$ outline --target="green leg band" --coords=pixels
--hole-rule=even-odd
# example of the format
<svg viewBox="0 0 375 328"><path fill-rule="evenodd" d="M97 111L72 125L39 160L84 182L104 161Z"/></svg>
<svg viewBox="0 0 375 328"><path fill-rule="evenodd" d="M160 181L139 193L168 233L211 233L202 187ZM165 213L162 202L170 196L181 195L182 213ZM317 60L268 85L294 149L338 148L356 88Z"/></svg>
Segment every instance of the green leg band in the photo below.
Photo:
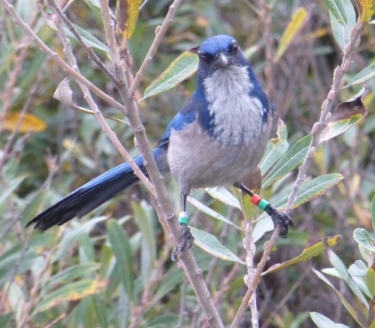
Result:
<svg viewBox="0 0 375 328"><path fill-rule="evenodd" d="M180 212L178 219L180 224L188 225L188 217L187 212Z"/></svg>
<svg viewBox="0 0 375 328"><path fill-rule="evenodd" d="M267 207L269 204L269 202L263 199L262 198L258 204L258 207L264 211L265 211Z"/></svg>

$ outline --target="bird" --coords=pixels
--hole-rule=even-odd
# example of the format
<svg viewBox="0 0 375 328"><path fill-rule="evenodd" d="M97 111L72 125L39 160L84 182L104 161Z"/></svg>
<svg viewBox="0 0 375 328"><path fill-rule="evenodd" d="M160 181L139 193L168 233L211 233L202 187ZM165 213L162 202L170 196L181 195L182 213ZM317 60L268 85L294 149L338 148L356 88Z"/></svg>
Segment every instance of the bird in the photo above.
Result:
<svg viewBox="0 0 375 328"><path fill-rule="evenodd" d="M249 62L234 37L227 35L218 35L207 38L198 48L197 86L195 92L187 100L169 125L152 152L161 174L171 174L179 183L181 199L181 211L179 215L182 242L174 247L173 258L182 252L186 247L190 248L195 240L190 232L186 207L187 197L192 190L202 188L235 186L252 197L251 201L270 215L275 225L280 225L280 237L287 237L289 226L294 225L290 216L277 210L270 204L255 194L242 183L257 167L265 151L268 140L271 138L272 122L275 118L274 106L263 90ZM127 162L113 168L85 184L28 222L26 227L31 225L44 231L56 225L61 225L75 217L80 218L93 210L139 180ZM143 155L133 159L143 173L147 176Z"/></svg>

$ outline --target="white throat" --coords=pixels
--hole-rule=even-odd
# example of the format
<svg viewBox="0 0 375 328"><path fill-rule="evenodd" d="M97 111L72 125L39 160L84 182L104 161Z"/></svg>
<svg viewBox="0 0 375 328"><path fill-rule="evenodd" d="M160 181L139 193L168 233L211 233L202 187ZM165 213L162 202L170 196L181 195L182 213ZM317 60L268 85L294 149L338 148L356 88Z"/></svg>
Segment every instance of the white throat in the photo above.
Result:
<svg viewBox="0 0 375 328"><path fill-rule="evenodd" d="M261 102L257 98L249 96L254 84L249 80L249 75L246 67L230 66L227 68L216 70L211 77L204 79L205 95L209 105L208 108L209 112L213 118L213 129L212 134L217 141L223 145L248 145L256 143L262 132L263 122L262 117L264 110Z"/></svg>

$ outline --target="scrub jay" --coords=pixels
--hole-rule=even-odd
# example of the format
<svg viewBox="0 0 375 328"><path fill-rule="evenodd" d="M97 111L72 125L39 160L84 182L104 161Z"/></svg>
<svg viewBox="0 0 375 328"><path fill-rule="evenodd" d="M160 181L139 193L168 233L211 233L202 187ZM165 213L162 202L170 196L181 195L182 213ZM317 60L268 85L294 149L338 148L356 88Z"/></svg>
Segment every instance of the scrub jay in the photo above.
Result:
<svg viewBox="0 0 375 328"><path fill-rule="evenodd" d="M162 174L171 172L180 185L182 211L179 218L182 229L183 242L174 249L174 256L180 253L186 246L191 247L194 239L187 226L186 199L192 189L210 187L234 185L252 197L252 202L267 212L276 224L280 224L280 236L285 237L292 222L290 216L278 211L265 200L254 194L241 183L256 168L264 153L267 142L270 138L274 113L274 107L263 91L250 64L234 38L226 35L219 35L206 39L198 49L199 62L197 88L168 126L153 152L158 168ZM55 225L61 225L75 217L80 218L139 180L128 163L124 163L99 176L76 190L29 222L27 226L35 223L35 227L43 231ZM136 163L147 176L143 156L135 158Z"/></svg>

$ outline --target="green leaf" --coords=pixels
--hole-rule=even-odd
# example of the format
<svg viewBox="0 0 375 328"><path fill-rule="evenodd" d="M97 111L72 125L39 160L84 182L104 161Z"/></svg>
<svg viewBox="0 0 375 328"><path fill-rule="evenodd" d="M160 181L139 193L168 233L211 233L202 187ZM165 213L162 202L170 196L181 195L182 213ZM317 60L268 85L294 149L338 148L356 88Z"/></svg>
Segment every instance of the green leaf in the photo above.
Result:
<svg viewBox="0 0 375 328"><path fill-rule="evenodd" d="M344 179L343 175L336 173L331 174L323 175L303 183L298 191L296 199L293 205L293 209L294 208L298 207L307 202L323 195L328 191L334 186ZM289 195L286 195L277 201L272 204L277 208L281 209L285 208Z"/></svg>
<svg viewBox="0 0 375 328"><path fill-rule="evenodd" d="M83 263L72 266L67 268L51 277L49 281L47 281L47 285L52 286L57 285L63 283L67 283L78 278L82 277L99 269L101 264L97 263L87 262L88 263Z"/></svg>
<svg viewBox="0 0 375 328"><path fill-rule="evenodd" d="M375 194L373 198L372 197L371 208L371 214L372 222L373 232L375 232Z"/></svg>
<svg viewBox="0 0 375 328"><path fill-rule="evenodd" d="M342 324L339 325L334 322L330 319L319 313L315 312L311 312L310 315L311 318L316 325L320 328L337 328L342 327L342 328L346 327L350 328L349 327Z"/></svg>
<svg viewBox="0 0 375 328"><path fill-rule="evenodd" d="M200 211L214 218L223 222L231 225L238 229L242 229L234 223L212 209L200 202L196 199L190 196L188 196L188 202Z"/></svg>
<svg viewBox="0 0 375 328"><path fill-rule="evenodd" d="M338 19L330 12L331 25L334 37L338 45L343 52L345 51L346 44L350 41L350 34L352 29L356 23L356 16L355 11L352 4L350 0L341 0L340 3L342 4L347 20L344 24Z"/></svg>
<svg viewBox="0 0 375 328"><path fill-rule="evenodd" d="M338 256L330 249L328 249L327 252L330 262L333 266L339 273L340 275L349 287L353 292L362 302L366 307L368 307L368 303L362 292L351 276L350 276L348 271L344 264Z"/></svg>
<svg viewBox="0 0 375 328"><path fill-rule="evenodd" d="M347 20L346 11L344 5L343 0L321 0L324 2L328 9L330 13L331 14L336 18L339 23L343 25L347 25Z"/></svg>
<svg viewBox="0 0 375 328"><path fill-rule="evenodd" d="M139 101L143 101L147 98L171 89L193 74L197 70L198 64L198 56L194 53L190 51L186 51L173 61L167 69L154 81L145 89L144 97Z"/></svg>
<svg viewBox="0 0 375 328"><path fill-rule="evenodd" d="M105 281L100 281L87 279L68 284L46 295L40 302L34 312L34 314L47 310L51 308L64 302L71 301L75 301L80 300L86 297L100 292L106 288L107 282Z"/></svg>
<svg viewBox="0 0 375 328"><path fill-rule="evenodd" d="M297 257L291 260L281 263L276 264L272 266L266 271L261 274L265 275L279 270L294 264L307 261L314 257L318 256L320 254L326 250L322 241L317 243L316 243L309 247L303 250L303 252ZM326 241L329 247L333 247L337 245L341 240L342 236L338 235L335 235L335 236L327 238L326 237Z"/></svg>
<svg viewBox="0 0 375 328"><path fill-rule="evenodd" d="M370 236L368 232L365 229L361 228L356 228L353 233L353 237L357 243L365 249L373 253L375 253L375 248L373 245L373 241Z"/></svg>
<svg viewBox="0 0 375 328"><path fill-rule="evenodd" d="M360 84L365 82L369 80L375 76L375 62L374 62L364 69L362 70L354 76L354 78L345 86L347 87Z"/></svg>
<svg viewBox="0 0 375 328"><path fill-rule="evenodd" d="M280 118L278 121L277 138L274 138L268 141L265 153L259 165L262 175L265 175L268 171L281 157L288 150L289 146L287 139L288 132L285 124Z"/></svg>
<svg viewBox="0 0 375 328"><path fill-rule="evenodd" d="M23 175L9 181L7 181L7 186L4 190L3 188L0 195L0 204L2 204L18 187L26 177L26 175Z"/></svg>
<svg viewBox="0 0 375 328"><path fill-rule="evenodd" d="M267 175L264 180L262 185L262 189L267 188L270 184L284 176L295 168L302 162L305 157L307 153L308 148L311 142L311 135L307 135L298 141L292 147L280 160L274 167Z"/></svg>
<svg viewBox="0 0 375 328"><path fill-rule="evenodd" d="M323 281L329 286L330 286L339 298L341 302L351 315L362 328L365 328L365 326L361 321L358 313L339 291L335 288L327 278L321 273L313 268L312 267L313 272Z"/></svg>
<svg viewBox="0 0 375 328"><path fill-rule="evenodd" d="M128 236L127 235L117 221L113 220L109 220L107 223L108 236L117 261L116 265L119 270L121 274L121 280L126 291L130 299L134 299L134 282L133 263L133 259L132 252Z"/></svg>
<svg viewBox="0 0 375 328"><path fill-rule="evenodd" d="M74 222L75 226L72 228L64 228L64 235L60 243L60 246L57 251L55 255L54 260L60 260L64 256L69 253L69 249L71 249L72 245L80 239L84 235L88 235L97 223L101 222L107 219L106 215L105 216L97 217L93 218L82 224L80 221Z"/></svg>
<svg viewBox="0 0 375 328"><path fill-rule="evenodd" d="M141 258L141 274L145 290L148 285L151 278L151 274L155 264L156 258L156 249L155 230L153 224L153 220L151 212L147 207L148 205L144 202L139 203L132 202L131 204L134 215L136 219L135 221L139 228L142 233L142 237Z"/></svg>
<svg viewBox="0 0 375 328"><path fill-rule="evenodd" d="M241 210L241 205L239 201L225 188L220 188L216 187L218 188L205 188L205 191L212 197L230 206L237 208Z"/></svg>
<svg viewBox="0 0 375 328"><path fill-rule="evenodd" d="M299 32L303 25L305 21L307 16L307 12L306 9L300 7L295 10L282 36L276 52L276 56L275 61L277 62L282 56L286 50L297 33Z"/></svg>
<svg viewBox="0 0 375 328"><path fill-rule="evenodd" d="M104 52L109 53L109 48L94 36L88 32L77 25L73 24L72 24L75 28L80 36L87 46L95 48L104 51ZM76 39L75 35L66 27L64 25L64 31L69 38Z"/></svg>
<svg viewBox="0 0 375 328"><path fill-rule="evenodd" d="M191 232L195 239L194 243L201 248L212 255L217 257L223 260L232 261L245 265L246 263L241 260L228 249L220 243L220 241L214 236L202 230L197 229L192 227L190 227Z"/></svg>

